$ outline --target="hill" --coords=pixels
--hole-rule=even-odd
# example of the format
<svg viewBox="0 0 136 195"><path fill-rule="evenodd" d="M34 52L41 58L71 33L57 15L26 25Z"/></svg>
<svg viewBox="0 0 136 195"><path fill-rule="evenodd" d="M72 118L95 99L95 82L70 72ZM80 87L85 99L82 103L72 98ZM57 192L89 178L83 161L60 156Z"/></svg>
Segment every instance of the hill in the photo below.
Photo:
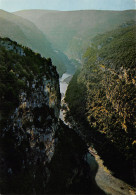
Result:
<svg viewBox="0 0 136 195"><path fill-rule="evenodd" d="M90 46L91 39L95 36L101 33L114 29L119 25L125 22L135 19L135 15L136 11L132 10L126 11L100 11L92 10L70 11L58 11L38 10L26 10L22 11L16 12L14 14L25 18L29 20L35 24L47 37L54 47L62 51L70 58L77 59L81 60L81 57L85 51L88 46Z"/></svg>
<svg viewBox="0 0 136 195"><path fill-rule="evenodd" d="M135 183L134 179L135 175L134 165L135 163L136 138L135 129L136 120L135 115L135 105L136 83L136 69L135 65L136 57L135 49L136 41L135 35L136 31L136 25L133 23L129 23L115 30L108 32L105 34L95 37L92 41L92 45L89 47L84 55L84 64L81 70L76 73L69 84L65 99L70 109L71 114L78 123L86 125L86 128L82 129L82 133L86 136L88 142L93 142L98 151L107 164L115 173L119 177L124 177L129 182Z"/></svg>
<svg viewBox="0 0 136 195"><path fill-rule="evenodd" d="M52 58L53 62L57 67L57 69L60 74L60 75L66 71L66 68L67 64L71 64L71 63L68 59L63 53L58 50L57 51L52 48L51 44L43 33L31 22L27 20L15 15L8 12L6 12L2 10L0 10L0 36L3 37L8 37L15 41L19 42L18 43L28 47L32 49L36 52L41 54L43 56Z"/></svg>

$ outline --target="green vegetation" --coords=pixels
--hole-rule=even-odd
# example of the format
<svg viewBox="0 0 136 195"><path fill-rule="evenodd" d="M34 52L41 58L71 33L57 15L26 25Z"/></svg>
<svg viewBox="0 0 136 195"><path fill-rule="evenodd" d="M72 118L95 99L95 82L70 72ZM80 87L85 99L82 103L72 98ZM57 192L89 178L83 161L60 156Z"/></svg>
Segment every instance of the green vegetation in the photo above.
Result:
<svg viewBox="0 0 136 195"><path fill-rule="evenodd" d="M75 120L80 123L81 119L88 129L87 131L83 130L86 135L88 140L92 139L97 149L107 161L110 167L117 171L113 162L118 163L118 169L121 174L125 171L126 175L125 178L129 183L134 179L132 170L135 159L136 144L135 123L136 125L135 116L135 111L136 77L135 61L136 57L135 51L136 39L135 40L136 27L133 22L130 22L113 31L108 32L105 34L95 37L84 55L84 67L74 76L69 85L65 99ZM123 167L124 171L120 171ZM73 103L73 102L75 102L76 108ZM127 166L131 167L131 171L128 167Z"/></svg>
<svg viewBox="0 0 136 195"><path fill-rule="evenodd" d="M72 81L71 81L66 93L66 98L65 98L68 102L71 113L72 116L77 117L80 121L84 120L84 116L86 112L85 104L86 102L85 95L86 97L86 86L82 82L78 80L79 71L77 71L74 76L73 75ZM77 115L77 113L81 113L81 115ZM71 88L72 90L72 95L71 92Z"/></svg>

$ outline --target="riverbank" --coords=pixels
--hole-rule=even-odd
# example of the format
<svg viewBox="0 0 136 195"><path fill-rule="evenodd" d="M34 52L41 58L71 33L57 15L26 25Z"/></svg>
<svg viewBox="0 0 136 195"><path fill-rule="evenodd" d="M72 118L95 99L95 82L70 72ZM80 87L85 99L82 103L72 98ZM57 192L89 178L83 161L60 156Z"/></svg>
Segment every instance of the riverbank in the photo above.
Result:
<svg viewBox="0 0 136 195"><path fill-rule="evenodd" d="M92 175L94 173L96 184L97 182L98 187L100 187L106 194L119 195L135 195L136 193L136 189L132 187L123 181L118 179L112 175L111 171L105 166L103 161L97 153L95 149L91 147L88 147L88 152L86 157L86 161L87 161L90 167ZM63 120L64 123L70 126L70 124L65 122L65 109L62 108L64 107L66 107L64 100L65 95L68 84L65 81L68 76L69 78L69 75L65 74L60 80L60 86L62 94L62 107L60 114L60 119ZM82 139L84 139L83 134L82 136L81 132L78 132ZM76 130L77 132L77 127Z"/></svg>
<svg viewBox="0 0 136 195"><path fill-rule="evenodd" d="M113 176L111 171L105 166L103 161L94 149L95 148L89 147L88 149L91 156L94 156L95 159L98 164L98 170L96 175L95 180L97 184L106 194L119 195L135 195L136 193L136 189L135 189L126 183L119 179ZM88 162L90 165L90 169L92 164L91 162L91 158L90 157L90 161L88 157Z"/></svg>

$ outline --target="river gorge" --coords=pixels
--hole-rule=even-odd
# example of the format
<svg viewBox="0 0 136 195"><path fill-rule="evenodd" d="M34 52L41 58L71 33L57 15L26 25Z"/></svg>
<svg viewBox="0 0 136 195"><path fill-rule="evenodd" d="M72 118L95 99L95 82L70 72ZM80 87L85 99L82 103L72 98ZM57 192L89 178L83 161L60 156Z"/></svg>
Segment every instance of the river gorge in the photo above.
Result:
<svg viewBox="0 0 136 195"><path fill-rule="evenodd" d="M129 185L123 181L113 176L112 172L104 165L104 162L99 155L98 155L96 150L91 146L87 144L88 149L88 153L86 155L85 159L89 165L91 171L92 177L94 180L94 184L96 181L96 186L97 186L102 190L103 190L105 194L120 195L132 195L136 194L136 189ZM73 76L65 72L60 79L60 83L61 101L61 106L65 105L67 106L64 100L65 95L68 85L69 82L72 77ZM59 118L67 125L70 127L72 126L72 125L66 122L65 119L65 111L62 106ZM83 135L79 132L77 133L80 135L81 139L84 139L84 135ZM77 127L75 131L77 132Z"/></svg>

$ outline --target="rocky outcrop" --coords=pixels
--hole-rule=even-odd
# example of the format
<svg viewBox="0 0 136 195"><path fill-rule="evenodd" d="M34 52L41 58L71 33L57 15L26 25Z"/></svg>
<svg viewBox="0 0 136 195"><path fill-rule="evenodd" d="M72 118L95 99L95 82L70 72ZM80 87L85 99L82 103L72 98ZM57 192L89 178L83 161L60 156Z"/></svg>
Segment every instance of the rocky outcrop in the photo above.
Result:
<svg viewBox="0 0 136 195"><path fill-rule="evenodd" d="M25 88L19 89L19 101L18 105L14 110L14 111L7 120L6 125L2 129L1 134L2 138L1 140L2 146L1 148L2 160L0 163L5 165L2 171L2 177L0 181L1 191L3 193L21 193L26 193L27 189L31 193L36 192L39 187L38 181L35 185L35 181L42 180L41 189L37 191L43 193L49 177L49 171L47 165L51 160L54 153L56 140L55 137L55 133L58 128L58 121L60 105L59 78L55 69L52 64L47 64L48 72L41 75L37 75L31 71L33 75L31 80L24 78L23 79L26 85ZM22 47L9 40L2 40L0 43L6 50L19 54L22 58L27 57L27 55ZM30 183L29 188L25 182L26 179L30 179L31 182L34 181L32 185ZM19 74L15 72L17 79L19 76ZM24 185L23 189L19 189L21 184L22 187ZM18 180L22 180L22 185ZM41 169L43 171L40 173Z"/></svg>
<svg viewBox="0 0 136 195"><path fill-rule="evenodd" d="M4 47L5 49L13 51L18 54L22 56L26 56L25 55L23 48L22 48L19 46L18 46L16 42L11 42L11 40L9 39L4 40L6 39L0 39L0 45Z"/></svg>

